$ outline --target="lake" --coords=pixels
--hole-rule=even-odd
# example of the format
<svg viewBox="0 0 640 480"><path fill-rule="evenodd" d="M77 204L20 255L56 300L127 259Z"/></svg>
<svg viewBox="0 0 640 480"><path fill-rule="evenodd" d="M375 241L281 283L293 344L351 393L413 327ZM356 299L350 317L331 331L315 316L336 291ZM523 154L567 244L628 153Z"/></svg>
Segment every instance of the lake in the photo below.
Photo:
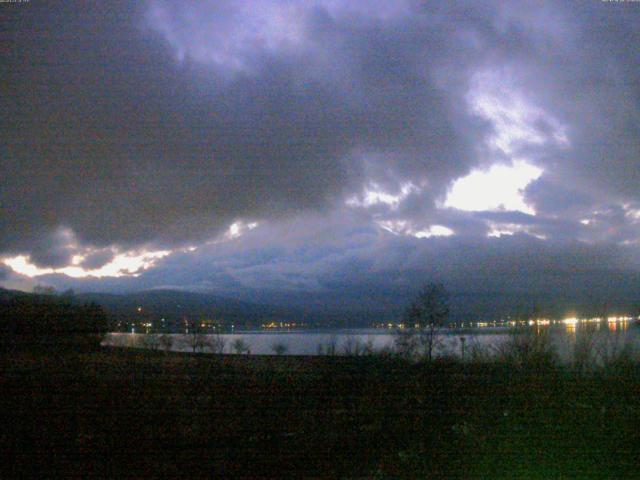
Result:
<svg viewBox="0 0 640 480"><path fill-rule="evenodd" d="M320 331L305 330L284 332L249 331L214 335L201 335L202 344L197 350L205 352L215 351L214 343L222 341L224 345L223 354L236 353L234 342L241 340L248 353L255 355L274 355L277 345L281 346L282 353L287 355L352 354L361 354L365 352L380 352L394 349L396 337L393 331L380 329L352 329L348 330ZM633 322L604 323L597 325L583 326L575 324L545 327L526 327L530 333L546 333L561 357L566 360L571 356L578 340L589 340L594 348L604 354L614 354L624 347L635 349L640 348L640 328ZM494 328L469 331L447 331L442 335L436 354L440 356L446 355L461 356L463 340L466 357L476 348L492 353L512 337L512 331L506 328ZM157 348L159 335L132 333L109 333L103 342L104 346L139 348ZM168 334L171 344L169 348L172 351L191 352L194 335L180 334Z"/></svg>

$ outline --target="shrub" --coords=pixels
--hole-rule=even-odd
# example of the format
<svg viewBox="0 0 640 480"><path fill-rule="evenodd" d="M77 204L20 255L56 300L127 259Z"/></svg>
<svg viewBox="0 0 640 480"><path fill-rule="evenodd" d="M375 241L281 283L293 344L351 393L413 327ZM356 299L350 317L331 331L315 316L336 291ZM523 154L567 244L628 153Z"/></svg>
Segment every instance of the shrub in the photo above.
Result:
<svg viewBox="0 0 640 480"><path fill-rule="evenodd" d="M495 360L495 357L491 347L487 345L480 344L475 338L470 344L466 346L465 358L469 361L473 363L486 363Z"/></svg>
<svg viewBox="0 0 640 480"><path fill-rule="evenodd" d="M160 346L160 338L158 335L154 334L147 334L143 337L142 342L142 344L145 348L156 351Z"/></svg>
<svg viewBox="0 0 640 480"><path fill-rule="evenodd" d="M344 342L343 347L343 354L346 356L359 356L361 348L359 340L351 335L347 335Z"/></svg>
<svg viewBox="0 0 640 480"><path fill-rule="evenodd" d="M596 339L594 329L592 328L584 328L577 332L572 346L571 355L571 365L574 371L578 373L584 373L596 367L597 363L595 348Z"/></svg>
<svg viewBox="0 0 640 480"><path fill-rule="evenodd" d="M362 350L362 354L368 356L376 354L373 343L374 343L372 338L368 338L366 342L364 342Z"/></svg>
<svg viewBox="0 0 640 480"><path fill-rule="evenodd" d="M544 369L555 367L558 363L558 354L551 341L548 330L543 330L538 332L531 329L516 330L505 343L496 348L497 358L498 360L519 368Z"/></svg>
<svg viewBox="0 0 640 480"><path fill-rule="evenodd" d="M226 339L222 337L219 333L216 333L216 334L211 341L210 345L213 352L214 353L219 354L223 354L226 344Z"/></svg>
<svg viewBox="0 0 640 480"><path fill-rule="evenodd" d="M635 355L635 348L629 337L623 333L606 331L594 344L594 352L595 362L607 371L612 371L624 369L628 367L633 363Z"/></svg>

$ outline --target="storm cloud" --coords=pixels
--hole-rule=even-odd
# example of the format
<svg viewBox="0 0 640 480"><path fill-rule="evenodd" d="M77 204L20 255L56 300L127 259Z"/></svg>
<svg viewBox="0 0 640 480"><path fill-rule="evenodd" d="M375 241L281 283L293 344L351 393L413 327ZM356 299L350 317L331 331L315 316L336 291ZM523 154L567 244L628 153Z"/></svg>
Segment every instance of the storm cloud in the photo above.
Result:
<svg viewBox="0 0 640 480"><path fill-rule="evenodd" d="M266 284L282 290L322 291L336 284L388 286L386 278L412 285L424 278L441 275L462 286L464 278L522 278L565 278L582 264L595 278L601 271L636 272L640 233L640 79L640 8L632 2L416 2L370 2L261 0L185 1L151 0L144 2L65 2L4 4L3 62L0 161L0 259L24 258L55 283L67 282L80 289L134 289L166 286L236 292L260 289ZM537 172L495 206L486 203L490 192L500 198L500 185L461 191L475 208L461 207L448 197L458 181L499 166L515 171L501 186L516 181L516 169L523 165ZM164 252L116 278L70 280L62 270L71 266L94 272L120 257L154 251Z"/></svg>

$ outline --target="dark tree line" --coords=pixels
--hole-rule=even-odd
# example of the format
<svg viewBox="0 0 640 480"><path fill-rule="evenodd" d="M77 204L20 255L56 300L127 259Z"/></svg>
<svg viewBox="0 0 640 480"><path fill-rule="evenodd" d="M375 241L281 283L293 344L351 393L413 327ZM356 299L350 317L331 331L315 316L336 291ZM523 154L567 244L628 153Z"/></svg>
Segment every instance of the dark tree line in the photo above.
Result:
<svg viewBox="0 0 640 480"><path fill-rule="evenodd" d="M71 339L87 341L91 340L94 344L99 342L102 337L108 330L108 318L103 308L95 303L83 304L74 304L69 297L61 297L50 295L33 295L26 294L15 296L11 298L3 298L0 302L0 333L4 339L10 342L16 342L23 340L33 343L44 342L52 343L59 342L67 342Z"/></svg>

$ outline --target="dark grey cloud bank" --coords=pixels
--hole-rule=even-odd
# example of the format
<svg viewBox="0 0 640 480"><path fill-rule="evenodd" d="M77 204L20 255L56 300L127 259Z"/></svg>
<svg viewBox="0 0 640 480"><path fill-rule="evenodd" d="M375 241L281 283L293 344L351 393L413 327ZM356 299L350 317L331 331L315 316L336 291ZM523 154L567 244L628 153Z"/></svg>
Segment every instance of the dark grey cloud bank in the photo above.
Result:
<svg viewBox="0 0 640 480"><path fill-rule="evenodd" d="M256 301L301 307L328 313L345 312L378 315L400 314L418 285L427 278L445 282L456 298L454 311L457 315L485 317L512 313L553 313L592 312L604 307L626 311L636 308L640 278L640 257L627 247L611 245L589 245L575 241L547 242L521 233L496 239L463 237L424 239L395 235L374 226L365 227L358 218L347 214L330 217L300 219L253 230L235 241L202 247L200 251L180 253L167 257L135 279L72 280L60 275L45 276L43 280L61 289L68 288L122 292L133 289L175 288L220 294Z"/></svg>
<svg viewBox="0 0 640 480"><path fill-rule="evenodd" d="M137 278L74 281L54 276L47 280L84 289L131 289L165 286L239 292L272 286L275 290L322 291L329 289L390 288L439 275L458 285L491 282L496 291L575 282L575 274L596 279L603 271L635 272L640 233L640 80L640 6L630 2L374 2L243 0L207 2L151 0L147 2L51 2L1 6L7 27L3 36L0 166L0 255L28 254L38 266L68 266L74 254L92 249L82 266L95 269L113 258L113 249L162 249L197 244L197 251L174 253ZM453 182L474 169L524 159L544 171L523 193L536 215L519 212L468 212L440 206ZM456 232L453 237L421 239L382 232L374 222L403 222L404 234L442 225ZM202 246L238 220L262 222L245 240ZM363 203L372 188L400 197L395 203ZM497 224L524 232L510 239L486 238Z"/></svg>

